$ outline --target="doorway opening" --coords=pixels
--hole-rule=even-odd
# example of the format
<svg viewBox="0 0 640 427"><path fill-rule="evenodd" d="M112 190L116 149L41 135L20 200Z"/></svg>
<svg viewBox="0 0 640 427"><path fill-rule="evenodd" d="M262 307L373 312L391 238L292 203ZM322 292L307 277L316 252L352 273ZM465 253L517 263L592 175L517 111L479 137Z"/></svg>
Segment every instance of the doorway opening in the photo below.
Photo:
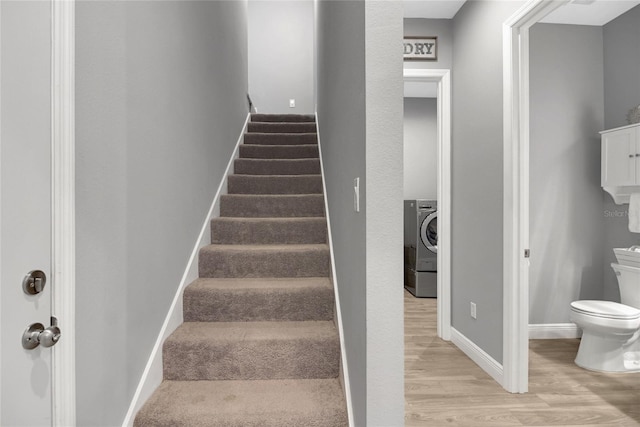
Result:
<svg viewBox="0 0 640 427"><path fill-rule="evenodd" d="M451 238L451 90L450 71L446 69L405 69L404 74L404 83L436 83L437 133L437 183L438 221L437 225L438 245L437 268L437 335L445 341L451 340Z"/></svg>

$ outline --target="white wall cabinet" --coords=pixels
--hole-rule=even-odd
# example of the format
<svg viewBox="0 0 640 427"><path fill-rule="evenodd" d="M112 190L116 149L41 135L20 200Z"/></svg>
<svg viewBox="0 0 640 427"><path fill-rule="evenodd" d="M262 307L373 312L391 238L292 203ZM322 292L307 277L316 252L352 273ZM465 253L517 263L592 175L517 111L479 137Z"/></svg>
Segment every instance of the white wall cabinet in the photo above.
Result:
<svg viewBox="0 0 640 427"><path fill-rule="evenodd" d="M601 162L601 185L613 198L617 204L628 203L630 194L634 192L640 192L640 123L601 132L602 155Z"/></svg>

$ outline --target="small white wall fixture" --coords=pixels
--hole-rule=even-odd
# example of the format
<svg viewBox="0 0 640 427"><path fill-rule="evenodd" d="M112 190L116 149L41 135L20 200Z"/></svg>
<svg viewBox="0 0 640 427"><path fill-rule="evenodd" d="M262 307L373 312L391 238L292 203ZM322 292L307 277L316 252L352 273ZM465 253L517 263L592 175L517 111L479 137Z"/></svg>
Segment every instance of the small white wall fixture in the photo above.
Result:
<svg viewBox="0 0 640 427"><path fill-rule="evenodd" d="M530 0L511 16L503 25L503 106L504 178L503 231L503 376L502 385L508 392L523 393L528 392L529 286L529 92L529 29L549 13L568 2L568 0Z"/></svg>
<svg viewBox="0 0 640 427"><path fill-rule="evenodd" d="M438 210L438 223L437 294L437 335L445 341L451 341L451 84L450 69L404 69L404 82L428 82L437 83L437 111L438 183L437 188Z"/></svg>

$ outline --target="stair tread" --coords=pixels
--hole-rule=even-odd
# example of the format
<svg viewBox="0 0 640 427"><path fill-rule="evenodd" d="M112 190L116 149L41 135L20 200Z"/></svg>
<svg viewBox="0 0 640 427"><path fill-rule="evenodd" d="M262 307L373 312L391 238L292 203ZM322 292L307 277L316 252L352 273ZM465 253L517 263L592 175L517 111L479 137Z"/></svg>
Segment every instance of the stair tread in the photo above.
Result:
<svg viewBox="0 0 640 427"><path fill-rule="evenodd" d="M241 160L249 162L282 162L280 163L289 162L314 162L314 163L319 161L319 157L314 158L309 158L279 159L281 158L275 159L252 158L239 158L235 160Z"/></svg>
<svg viewBox="0 0 640 427"><path fill-rule="evenodd" d="M285 113L280 114L274 113L275 114L255 113L251 113L251 122L257 123L264 122L287 123L310 122L315 123L315 116L311 114L283 114Z"/></svg>
<svg viewBox="0 0 640 427"><path fill-rule="evenodd" d="M248 144L267 145L290 145L294 146L305 145L317 145L318 141L317 132L286 133L275 133L253 132L249 132L244 134L244 142Z"/></svg>
<svg viewBox="0 0 640 427"><path fill-rule="evenodd" d="M291 198L312 197L317 198L325 196L323 194L311 193L305 193L303 194L227 194L220 196L223 197L254 198Z"/></svg>
<svg viewBox="0 0 640 427"><path fill-rule="evenodd" d="M218 346L229 341L235 342L240 341L261 341L282 340L286 341L301 340L305 341L324 340L337 340L337 331L333 322L329 320L318 320L314 321L263 321L241 322L184 322L166 339L166 346L177 342L199 346Z"/></svg>
<svg viewBox="0 0 640 427"><path fill-rule="evenodd" d="M240 289L244 290L251 289L267 289L271 288L294 289L319 288L327 287L332 289L330 279L326 277L310 277L308 278L198 278L187 287L187 289L196 290L231 290Z"/></svg>
<svg viewBox="0 0 640 427"><path fill-rule="evenodd" d="M287 149L294 148L306 149L317 148L319 144L307 144L296 146L298 145L278 144L267 144L269 145L262 144L258 144L244 143L240 146L250 147L254 147L262 149L277 148ZM284 135L301 135L298 133L290 133ZM277 133L270 133L267 135L282 135L281 133L275 134Z"/></svg>
<svg viewBox="0 0 640 427"><path fill-rule="evenodd" d="M211 244L319 244L327 242L327 228L326 217L308 217L218 217L211 220Z"/></svg>
<svg viewBox="0 0 640 427"><path fill-rule="evenodd" d="M228 176L235 176L244 178L255 179L261 179L268 180L273 178L284 179L289 179L296 180L294 179L313 178L321 178L322 174L309 174L289 175L277 174L263 175L241 174L231 174Z"/></svg>
<svg viewBox="0 0 640 427"><path fill-rule="evenodd" d="M291 132L280 132L276 133L266 132L250 132L249 134L256 136L261 135L263 135L269 138L275 138L279 136L289 137L296 138L303 136L313 135L317 135L317 132L305 132L301 133ZM318 144L313 144L316 145Z"/></svg>
<svg viewBox="0 0 640 427"><path fill-rule="evenodd" d="M338 379L287 379L285 380L235 380L201 381L163 381L157 390L138 415L135 422L135 427L158 426L181 426L204 427L225 425L230 426L260 427L293 426L324 427L343 427L348 425L347 412L341 387Z"/></svg>
<svg viewBox="0 0 640 427"><path fill-rule="evenodd" d="M209 251L218 251L241 252L288 252L311 251L326 251L330 249L327 243L320 243L318 244L213 244L205 246L200 250Z"/></svg>
<svg viewBox="0 0 640 427"><path fill-rule="evenodd" d="M326 217L217 217L212 219L212 221L229 222L251 222L255 223L274 222L280 222L284 223L291 222L300 222L319 221L326 222Z"/></svg>

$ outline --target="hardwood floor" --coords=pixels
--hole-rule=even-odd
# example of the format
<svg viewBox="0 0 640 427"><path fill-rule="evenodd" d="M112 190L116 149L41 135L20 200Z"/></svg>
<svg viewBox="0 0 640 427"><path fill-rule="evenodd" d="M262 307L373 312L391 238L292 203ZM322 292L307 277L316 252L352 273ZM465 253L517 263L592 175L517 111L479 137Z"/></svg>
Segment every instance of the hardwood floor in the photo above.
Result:
<svg viewBox="0 0 640 427"><path fill-rule="evenodd" d="M529 394L509 394L452 344L439 339L436 334L436 300L427 298L417 299L405 290L405 426L473 426L640 426L640 374L603 374L580 369L573 362L580 340L530 340L530 363Z"/></svg>

